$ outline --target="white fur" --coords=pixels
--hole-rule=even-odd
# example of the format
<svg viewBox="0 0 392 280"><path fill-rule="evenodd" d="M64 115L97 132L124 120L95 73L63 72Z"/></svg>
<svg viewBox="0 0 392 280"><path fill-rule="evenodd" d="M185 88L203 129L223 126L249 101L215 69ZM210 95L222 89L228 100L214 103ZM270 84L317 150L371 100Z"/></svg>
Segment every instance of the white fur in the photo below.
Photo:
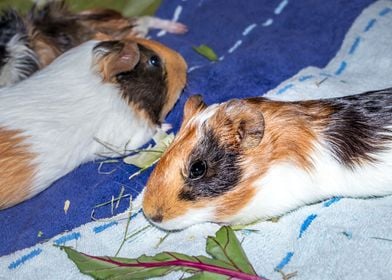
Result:
<svg viewBox="0 0 392 280"><path fill-rule="evenodd" d="M147 121L138 117L120 96L118 88L112 84L104 83L98 73L91 69L93 59L92 50L97 41L89 41L61 56L46 68L14 86L0 90L0 126L23 131L23 135L27 137L26 141L31 147L31 151L37 155L34 161L38 168L34 183L31 188L31 196L41 191L47 187L55 180L64 175L82 163L95 159L100 154L110 152L105 147L94 140L96 138L117 147L121 150L125 147L132 149L139 147L150 139L155 131L156 127L150 126Z"/></svg>
<svg viewBox="0 0 392 280"><path fill-rule="evenodd" d="M207 207L188 210L185 214L179 217L169 220L165 220L160 223L154 223L153 221L149 221L156 226L163 229L168 230L179 230L190 226L196 224L204 222L211 220L215 212L215 208L207 206Z"/></svg>
<svg viewBox="0 0 392 280"><path fill-rule="evenodd" d="M8 86L20 81L26 78L32 74L36 69L33 69L31 65L26 64L27 60L34 64L38 67L39 63L35 54L31 49L27 47L26 41L20 34L16 34L18 35L13 36L6 46L6 51L9 58L5 65L0 69L0 86Z"/></svg>
<svg viewBox="0 0 392 280"><path fill-rule="evenodd" d="M192 117L187 124L186 127L193 125L195 125L198 129L198 136L202 136L203 134L202 128L204 123L214 115L217 111L219 107L219 104L214 104L207 107L207 108L198 114Z"/></svg>
<svg viewBox="0 0 392 280"><path fill-rule="evenodd" d="M317 144L312 157L314 165L314 170L309 172L289 162L282 162L271 167L266 174L260 177L253 185L257 189L257 193L250 203L245 207L236 215L224 222L237 223L247 223L259 219L264 219L275 216L278 216L304 205L312 203L335 196L360 197L383 196L383 195L392 194L392 149L378 155L379 163L373 164L367 164L351 169L339 164L333 157L325 145Z"/></svg>

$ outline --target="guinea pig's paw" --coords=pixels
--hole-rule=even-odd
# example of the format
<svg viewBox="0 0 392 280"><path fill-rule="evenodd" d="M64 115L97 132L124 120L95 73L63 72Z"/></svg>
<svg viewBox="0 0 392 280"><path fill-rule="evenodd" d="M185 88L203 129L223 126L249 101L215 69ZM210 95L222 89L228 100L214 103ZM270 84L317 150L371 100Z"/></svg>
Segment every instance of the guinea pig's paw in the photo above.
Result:
<svg viewBox="0 0 392 280"><path fill-rule="evenodd" d="M146 35L149 29L151 28L156 29L160 29L166 31L170 33L181 34L186 33L188 30L187 26L181 23L168 20L161 19L156 17L145 16L143 17L139 17L136 21L136 25L133 30L137 33Z"/></svg>
<svg viewBox="0 0 392 280"><path fill-rule="evenodd" d="M168 21L166 25L163 29L170 33L179 34L183 34L187 32L188 31L188 27L186 25L179 22Z"/></svg>

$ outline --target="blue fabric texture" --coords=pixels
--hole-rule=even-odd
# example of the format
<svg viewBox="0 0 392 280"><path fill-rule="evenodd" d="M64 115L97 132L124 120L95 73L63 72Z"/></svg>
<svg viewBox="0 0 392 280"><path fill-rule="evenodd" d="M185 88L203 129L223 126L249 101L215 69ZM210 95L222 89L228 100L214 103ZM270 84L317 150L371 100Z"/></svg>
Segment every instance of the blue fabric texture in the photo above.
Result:
<svg viewBox="0 0 392 280"><path fill-rule="evenodd" d="M295 1L289 0L249 0L245 1L227 0L174 0L164 2L156 15L165 18L172 18L175 12L179 13L179 21L185 23L189 28L187 35L170 35L158 36L156 31L151 32L151 37L179 51L185 58L189 66L188 85L176 106L167 119L177 132L181 121L183 105L186 99L193 94L201 93L208 104L249 96L259 96L307 66L324 67L338 50L349 27L362 10L374 1L366 0L347 1L343 0L328 1L314 0ZM95 205L108 201L119 195L121 188L125 187L125 194L131 194L134 198L141 191L151 171L150 170L131 180L127 178L137 169L119 161L115 163L107 163L100 166L99 162L86 163L56 182L49 188L35 197L12 208L0 211L0 256L25 248L91 221L91 214ZM191 47L205 44L213 48L220 58L218 62L211 62L194 51ZM94 218L112 217L111 205L95 209ZM120 213L128 207L129 202L124 198L113 214ZM67 214L64 213L64 203L67 199L71 202Z"/></svg>

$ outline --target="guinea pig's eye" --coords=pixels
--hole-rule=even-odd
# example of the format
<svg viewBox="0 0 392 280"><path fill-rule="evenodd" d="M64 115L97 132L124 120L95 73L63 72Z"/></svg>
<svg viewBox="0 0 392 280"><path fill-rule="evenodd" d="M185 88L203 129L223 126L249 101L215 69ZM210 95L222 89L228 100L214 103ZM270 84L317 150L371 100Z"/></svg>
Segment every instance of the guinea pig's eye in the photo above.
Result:
<svg viewBox="0 0 392 280"><path fill-rule="evenodd" d="M153 55L153 57L152 55L148 61L148 63L152 66L156 67L160 67L161 65L161 61L159 57L155 55Z"/></svg>
<svg viewBox="0 0 392 280"><path fill-rule="evenodd" d="M189 178L193 180L199 179L203 177L206 173L207 169L207 164L205 161L201 160L197 160L191 164L189 172Z"/></svg>

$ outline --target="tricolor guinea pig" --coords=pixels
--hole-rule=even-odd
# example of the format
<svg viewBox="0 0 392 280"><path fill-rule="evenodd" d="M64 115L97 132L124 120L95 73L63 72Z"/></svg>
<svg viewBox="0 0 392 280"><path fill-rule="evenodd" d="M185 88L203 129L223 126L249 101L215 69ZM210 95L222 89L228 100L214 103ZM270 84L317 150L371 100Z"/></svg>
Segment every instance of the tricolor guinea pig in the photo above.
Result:
<svg viewBox="0 0 392 280"><path fill-rule="evenodd" d="M289 102L275 101L264 98L237 99L207 107L199 96L190 97L185 106L183 123L177 136L158 163L150 177L144 194L143 209L146 217L159 227L168 230L181 229L196 223L211 222L234 224L244 224L281 215L301 206L336 196L361 197L381 196L392 194L392 88L344 97L320 100Z"/></svg>
<svg viewBox="0 0 392 280"><path fill-rule="evenodd" d="M160 126L162 122L177 100L186 82L186 63L180 54L154 41L136 38L133 40L89 41L63 54L47 67L25 80L12 86L0 89L0 209L9 207L33 196L46 188L54 181L82 163L95 159L97 155L110 152L94 139L98 139L120 149L135 149L148 141Z"/></svg>
<svg viewBox="0 0 392 280"><path fill-rule="evenodd" d="M14 10L5 10L0 17L0 86L11 85L29 76L37 70L43 68L64 52L82 43L95 38L98 33L106 34L116 39L120 39L132 36L144 37L150 28L159 28L174 33L183 33L187 30L186 26L180 23L153 17L146 16L134 18L127 18L115 10L97 8L76 13L70 11L64 1L50 1L42 6L34 5L25 17Z"/></svg>

